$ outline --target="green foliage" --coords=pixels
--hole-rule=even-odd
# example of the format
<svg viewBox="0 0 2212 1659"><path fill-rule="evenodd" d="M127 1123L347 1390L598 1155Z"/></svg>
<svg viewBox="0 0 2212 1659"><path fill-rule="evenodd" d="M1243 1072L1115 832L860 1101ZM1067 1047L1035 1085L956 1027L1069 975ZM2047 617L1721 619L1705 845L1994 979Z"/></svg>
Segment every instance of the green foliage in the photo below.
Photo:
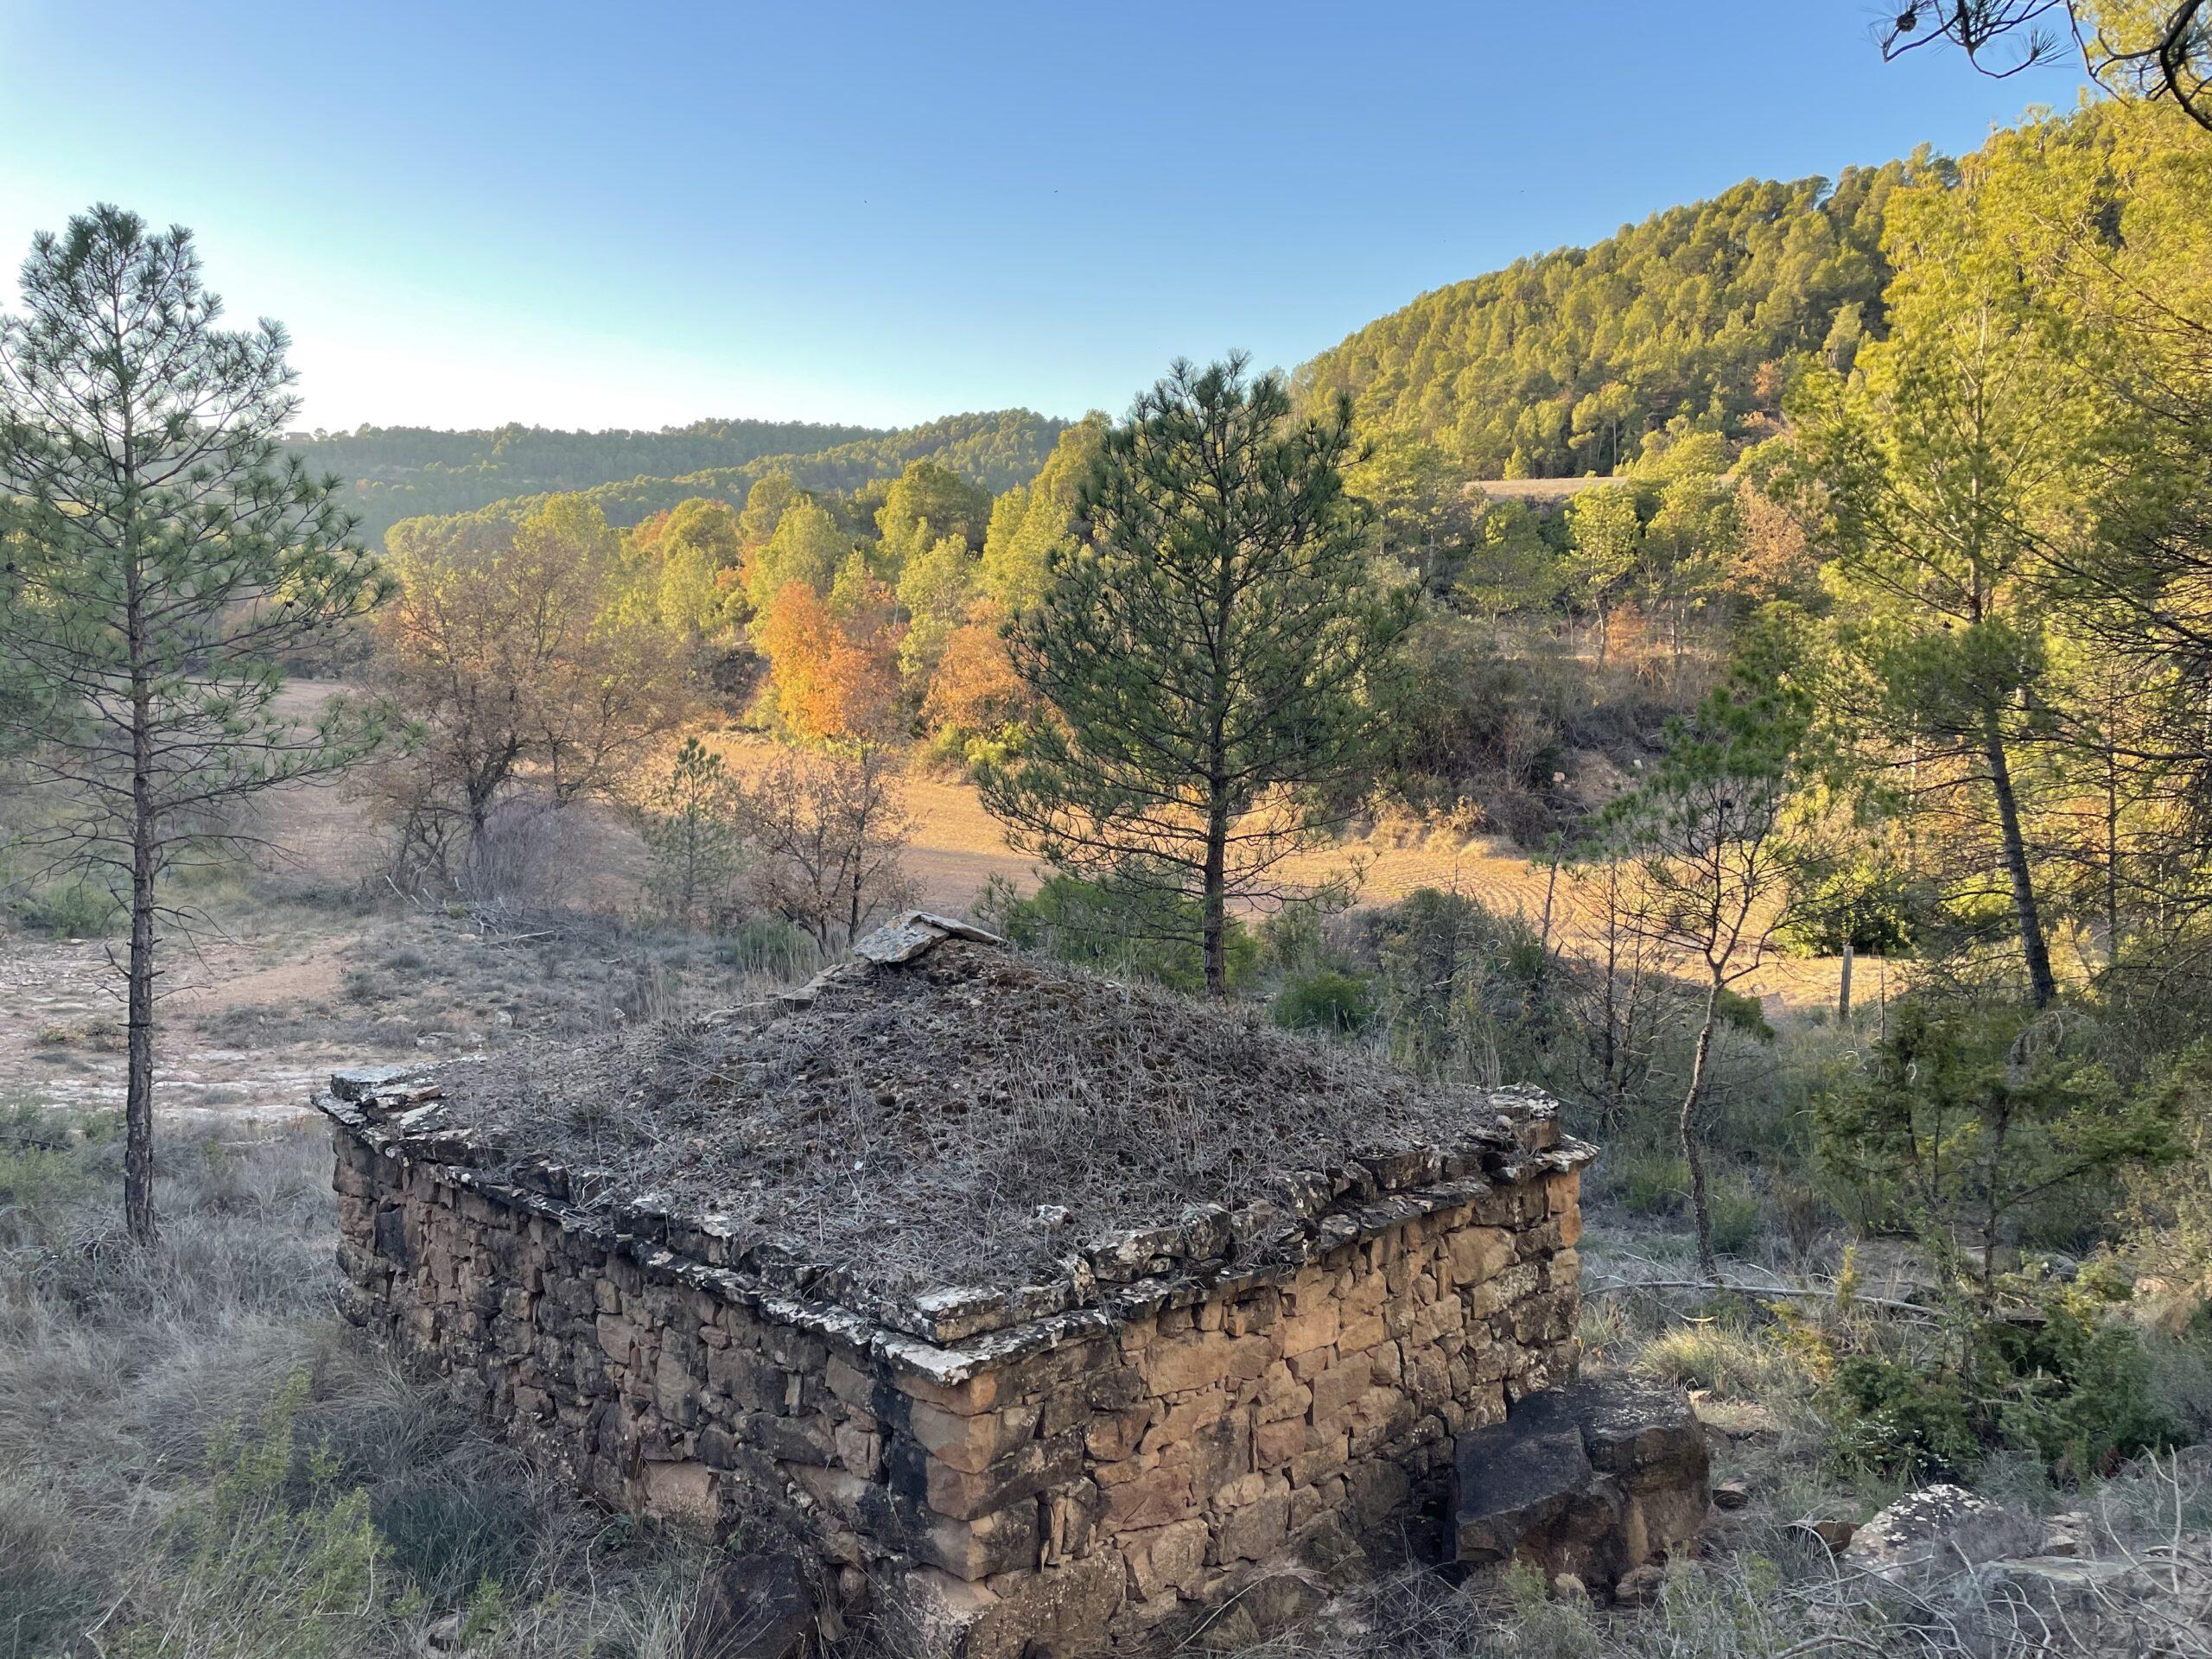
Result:
<svg viewBox="0 0 2212 1659"><path fill-rule="evenodd" d="M2037 1297L2038 1318L1984 1321L1976 1332L1976 1366L2004 1380L1995 1416L1995 1438L2005 1444L2034 1451L2062 1478L2078 1480L2109 1472L2120 1460L2172 1442L2175 1427L2152 1399L2150 1363L2141 1337L2123 1313L2088 1288L2057 1286Z"/></svg>
<svg viewBox="0 0 2212 1659"><path fill-rule="evenodd" d="M240 1656L283 1651L306 1659L351 1653L368 1630L415 1611L408 1598L397 1596L364 1490L339 1484L335 1465L327 1453L296 1447L295 1427L308 1390L303 1372L270 1401L252 1433L226 1429L208 1449L213 1478L168 1523L169 1568L154 1600L103 1644L110 1653L143 1659L178 1650Z"/></svg>
<svg viewBox="0 0 2212 1659"><path fill-rule="evenodd" d="M1821 1403L1831 1420L1828 1456L1844 1468L1913 1479L1936 1474L1969 1472L1984 1452L1962 1382L1955 1371L1871 1354L1855 1354L1840 1360Z"/></svg>
<svg viewBox="0 0 2212 1659"><path fill-rule="evenodd" d="M2154 1391L2152 1358L2139 1329L2086 1281L2078 1287L2007 1280L1999 1309L1955 1303L1946 1313L1957 1334L1937 1347L1891 1351L1871 1348L1832 1357L1831 1378L1820 1401L1831 1422L1828 1455L1842 1467L1909 1478L1971 1472L1991 1449L2032 1452L2058 1478L2074 1483L2107 1473L2123 1459L2172 1444L2177 1427Z"/></svg>
<svg viewBox="0 0 2212 1659"><path fill-rule="evenodd" d="M1680 412L1730 438L1749 435L1776 412L1789 361L1828 343L1844 308L1878 323L1885 267L1878 247L1885 202L1914 168L1897 162L1877 170L1849 170L1832 188L1827 180L1745 183L1707 201L1669 210L1594 245L1521 260L1503 270L1438 289L1357 333L1300 369L1300 393L1316 403L1348 393L1363 429L1415 433L1448 454L1468 477L1508 478L1615 472L1636 456L1645 435Z"/></svg>
<svg viewBox="0 0 2212 1659"><path fill-rule="evenodd" d="M994 503L982 556L981 575L984 588L1008 616L1027 611L1042 601L1056 563L1074 554L1078 530L1080 498L1098 463L1109 424L1104 416L1095 413L1062 432L1033 480L1014 487Z"/></svg>
<svg viewBox="0 0 2212 1659"><path fill-rule="evenodd" d="M910 620L899 646L900 666L910 679L925 683L933 675L954 630L963 623L977 581L978 561L968 541L958 534L944 536L907 556L898 577L897 599Z"/></svg>
<svg viewBox="0 0 2212 1659"><path fill-rule="evenodd" d="M65 1115L26 1105L0 1106L0 1242L13 1245L49 1236L61 1219L95 1195L103 1185L101 1175L86 1154L104 1142L113 1142L121 1127L112 1114L98 1114L75 1122Z"/></svg>
<svg viewBox="0 0 2212 1659"><path fill-rule="evenodd" d="M2125 1090L2093 1051L2088 1022L2069 1013L2040 1014L1922 993L1891 1006L1887 1032L1866 1074L1823 1095L1815 1104L1819 1154L1833 1176L1858 1188L1862 1201L1948 1249L1961 1235L1979 1239L1984 1287L1993 1280L1998 1249L2012 1240L2027 1210L2082 1189L2095 1191L2125 1169L2168 1162L2177 1152L2171 1095L2158 1090Z"/></svg>
<svg viewBox="0 0 2212 1659"><path fill-rule="evenodd" d="M375 538L404 517L470 512L499 500L537 493L572 492L639 477L675 479L710 468L736 469L764 459L813 454L842 445L881 440L890 435L876 429L803 423L716 420L656 431L565 431L510 424L498 429L454 431L365 425L349 432L298 435L287 440L288 447L316 469L340 476L366 535Z"/></svg>
<svg viewBox="0 0 2212 1659"><path fill-rule="evenodd" d="M667 774L641 805L639 820L649 861L648 890L670 915L681 923L715 918L729 902L743 859L741 794L721 757L691 736L684 740Z"/></svg>
<svg viewBox="0 0 2212 1659"><path fill-rule="evenodd" d="M1690 1179L1688 1163L1677 1150L1626 1146L1608 1152L1606 1173L1624 1207L1633 1213L1651 1216L1669 1216L1681 1213L1687 1206Z"/></svg>
<svg viewBox="0 0 2212 1659"><path fill-rule="evenodd" d="M1287 1028L1351 1034L1363 1031L1376 1017L1377 1000L1373 984L1366 976L1323 968L1290 979L1275 997L1270 1012L1274 1023Z"/></svg>
<svg viewBox="0 0 2212 1659"><path fill-rule="evenodd" d="M366 536L378 538L404 518L474 513L499 505L512 517L547 493L590 493L618 527L628 526L694 496L741 501L757 484L779 475L810 491L850 490L897 474L914 461L932 461L990 489L1003 489L1034 475L1065 424L1024 410L955 416L900 431L793 423L713 421L656 432L566 432L511 426L487 432L364 427L353 433L294 436L286 448L315 469L336 474Z"/></svg>
<svg viewBox="0 0 2212 1659"><path fill-rule="evenodd" d="M756 613L765 611L786 585L795 582L826 596L854 547L853 538L840 528L834 515L817 501L804 498L791 504L780 516L774 531L766 544L747 556L741 578L747 600Z"/></svg>
<svg viewBox="0 0 2212 1659"><path fill-rule="evenodd" d="M734 594L729 585L743 556L738 515L725 503L696 497L645 521L621 538L626 592L621 604L635 619L652 622L678 641L693 642L722 632L734 620Z"/></svg>
<svg viewBox="0 0 2212 1659"><path fill-rule="evenodd" d="M972 550L982 546L992 503L988 492L937 461L911 462L890 486L874 519L887 558L895 565L914 558L936 542L950 537Z"/></svg>
<svg viewBox="0 0 2212 1659"><path fill-rule="evenodd" d="M1354 948L1361 960L1374 963L1376 977L1376 1022L1393 1056L1402 1063L1432 1075L1470 1075L1495 1082L1542 1077L1547 1042L1560 1016L1551 1000L1546 956L1533 930L1522 918L1496 913L1467 894L1423 888L1389 908L1360 915Z"/></svg>
<svg viewBox="0 0 2212 1659"><path fill-rule="evenodd" d="M117 929L124 916L124 906L105 883L79 878L65 877L29 887L10 899L8 908L26 926L59 939L105 937Z"/></svg>
<svg viewBox="0 0 2212 1659"><path fill-rule="evenodd" d="M1092 539L1058 559L1042 603L1013 619L1007 642L1014 670L1032 696L1056 716L1039 721L1018 754L982 773L983 802L1020 844L1064 873L1124 887L1141 881L1198 899L1209 989L1224 991L1225 918L1231 899L1275 903L1296 893L1281 863L1342 820L1376 753L1373 687L1390 673L1392 650L1411 618L1405 597L1377 591L1369 572L1363 512L1344 495L1341 473L1355 442L1344 418L1296 421L1279 378L1248 376L1242 357L1202 370L1181 362L1104 436L1103 459L1080 498Z"/></svg>
<svg viewBox="0 0 2212 1659"><path fill-rule="evenodd" d="M1789 920L1778 931L1778 938L1789 950L1808 955L1840 955L1847 942L1859 954L1885 957L1901 955L1912 945L1926 898L1899 865L1862 847L1849 856L1807 874Z"/></svg>
<svg viewBox="0 0 2212 1659"><path fill-rule="evenodd" d="M976 906L986 923L1022 948L1041 950L1070 963L1108 973L1142 976L1187 994L1204 990L1206 981L1198 901L1152 884L1123 885L1052 874L1027 897L1019 896L1009 884L995 880ZM1229 919L1225 953L1230 986L1234 989L1248 984L1259 969L1260 941L1238 918Z"/></svg>

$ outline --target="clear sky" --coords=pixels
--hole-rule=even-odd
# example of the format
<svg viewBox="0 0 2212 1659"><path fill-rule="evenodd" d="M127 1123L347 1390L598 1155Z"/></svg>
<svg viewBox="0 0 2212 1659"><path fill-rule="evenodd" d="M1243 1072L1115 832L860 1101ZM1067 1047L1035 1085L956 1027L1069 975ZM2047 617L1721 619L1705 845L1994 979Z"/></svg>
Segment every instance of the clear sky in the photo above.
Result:
<svg viewBox="0 0 2212 1659"><path fill-rule="evenodd" d="M1173 358L1237 347L1289 366L1421 292L1756 176L1797 177L1891 158L1923 142L1958 153L2032 104L2072 105L2078 65L1993 82L1951 55L1880 63L1866 0L1376 0L1326 5L1285 0L753 4L378 0L0 0L0 261L97 199L191 226L234 316L274 315L293 332L308 424L657 426L715 415L904 423L957 410L1021 404L1057 415L1121 407Z"/></svg>

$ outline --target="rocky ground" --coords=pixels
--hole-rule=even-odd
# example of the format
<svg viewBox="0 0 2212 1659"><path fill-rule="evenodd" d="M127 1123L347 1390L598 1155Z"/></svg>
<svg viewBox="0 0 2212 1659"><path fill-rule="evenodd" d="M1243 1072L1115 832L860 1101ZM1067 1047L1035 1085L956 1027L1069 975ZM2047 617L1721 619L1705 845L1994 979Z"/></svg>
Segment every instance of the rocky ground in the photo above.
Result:
<svg viewBox="0 0 2212 1659"><path fill-rule="evenodd" d="M571 918L493 925L480 918L406 906L283 901L238 904L168 954L157 1013L156 1111L175 1120L272 1121L302 1115L309 1095L338 1067L480 1056L532 1033L606 1032L699 1001L727 1001L760 981L744 964L720 959L710 942L634 933L599 919ZM0 1103L84 1109L119 1107L124 1095L123 986L111 941L0 933Z"/></svg>

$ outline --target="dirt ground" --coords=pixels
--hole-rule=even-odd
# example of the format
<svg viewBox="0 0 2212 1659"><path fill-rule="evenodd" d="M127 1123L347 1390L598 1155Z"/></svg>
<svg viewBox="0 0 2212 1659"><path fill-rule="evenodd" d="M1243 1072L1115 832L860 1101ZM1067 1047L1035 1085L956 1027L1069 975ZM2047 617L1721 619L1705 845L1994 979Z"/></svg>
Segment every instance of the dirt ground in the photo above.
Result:
<svg viewBox="0 0 2212 1659"><path fill-rule="evenodd" d="M1358 872L1357 903L1387 906L1422 887L1457 890L1503 913L1517 912L1536 925L1544 913L1549 874L1502 836L1469 836L1446 829L1424 836L1371 836L1351 839L1302 856L1286 867L1294 879L1315 882L1333 879L1351 867ZM906 785L907 804L919 822L907 863L927 906L963 915L992 875L1002 876L1025 889L1035 884L1034 861L1009 849L999 823L983 810L976 789L963 781L918 773ZM1767 999L1771 1013L1834 1003L1840 966L1839 959L1776 957L1738 988ZM1554 936L1571 951L1595 936L1598 899L1563 873L1551 895ZM733 765L741 771L767 754L770 746L760 740L726 741L720 746Z"/></svg>
<svg viewBox="0 0 2212 1659"><path fill-rule="evenodd" d="M677 999L722 996L747 970L624 937L612 923L588 916L520 943L375 893L375 834L341 784L289 791L270 805L268 832L287 854L209 905L213 921L168 957L160 1007L158 1109L175 1117L290 1116L333 1067L487 1052L531 1028L603 1029ZM0 932L0 1099L73 1107L113 1106L122 1100L122 1003L109 942ZM1440 830L1426 836L1366 836L1306 856L1296 873L1318 880L1357 868L1359 903L1386 904L1422 886L1454 888L1534 922L1544 912L1548 873L1503 841ZM994 875L1026 889L1036 880L1033 861L1013 849L967 783L918 772L905 786L918 826L906 863L925 906L965 914ZM584 893L587 909L617 910L640 861L636 836L617 813L586 812L562 855L600 873ZM1748 982L1776 1014L1832 1000L1839 966L1834 960L1777 959ZM1595 923L1591 899L1564 875L1551 896L1554 935L1573 950ZM766 753L760 740L724 739L721 746L740 768ZM290 693L309 705L331 694L329 685L303 685Z"/></svg>

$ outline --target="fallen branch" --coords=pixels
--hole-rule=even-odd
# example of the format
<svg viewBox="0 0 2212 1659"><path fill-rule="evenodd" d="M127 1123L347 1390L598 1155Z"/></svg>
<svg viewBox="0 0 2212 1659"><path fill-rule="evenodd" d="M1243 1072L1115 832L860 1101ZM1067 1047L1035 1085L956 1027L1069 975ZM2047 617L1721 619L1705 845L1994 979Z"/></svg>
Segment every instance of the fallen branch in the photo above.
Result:
<svg viewBox="0 0 2212 1659"><path fill-rule="evenodd" d="M1745 1284L1736 1281L1616 1281L1585 1287L1585 1296L1640 1291L1673 1291L1726 1292L1753 1297L1780 1297L1813 1300L1833 1299L1837 1293L1830 1289ZM1933 1324L1928 1308L1905 1300L1854 1294L1849 1299L1852 1306L1866 1306L1915 1315Z"/></svg>

